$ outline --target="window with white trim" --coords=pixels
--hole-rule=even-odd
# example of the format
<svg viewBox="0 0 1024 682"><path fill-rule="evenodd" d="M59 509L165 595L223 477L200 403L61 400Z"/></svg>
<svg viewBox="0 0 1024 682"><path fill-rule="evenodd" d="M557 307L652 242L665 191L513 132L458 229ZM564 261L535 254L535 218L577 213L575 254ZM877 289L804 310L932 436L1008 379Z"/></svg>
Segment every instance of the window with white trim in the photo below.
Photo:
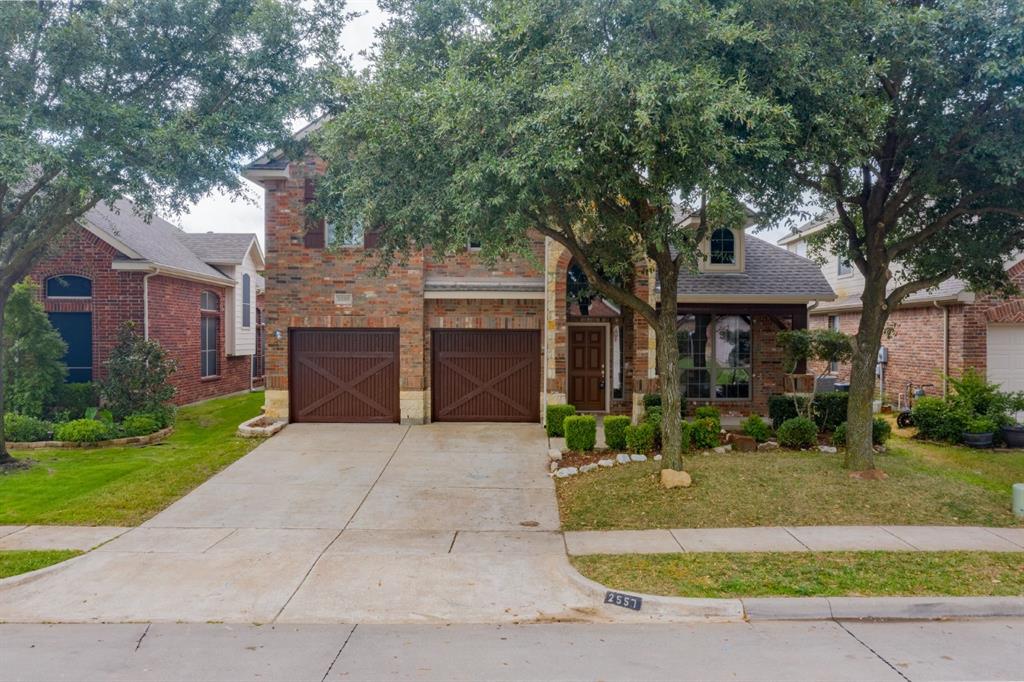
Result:
<svg viewBox="0 0 1024 682"><path fill-rule="evenodd" d="M242 328L251 328L251 279L249 274L243 274L242 281Z"/></svg>
<svg viewBox="0 0 1024 682"><path fill-rule="evenodd" d="M712 232L710 239L709 250L709 259L711 264L716 265L735 265L737 262L737 255L736 236L732 230L727 228L718 228Z"/></svg>
<svg viewBox="0 0 1024 682"><path fill-rule="evenodd" d="M852 275L853 271L853 267L849 258L837 257L837 276L842 277Z"/></svg>
<svg viewBox="0 0 1024 682"><path fill-rule="evenodd" d="M677 340L679 348L679 376L682 395L689 399L718 400L745 400L751 397L752 367L751 316L741 315L683 314L677 318Z"/></svg>

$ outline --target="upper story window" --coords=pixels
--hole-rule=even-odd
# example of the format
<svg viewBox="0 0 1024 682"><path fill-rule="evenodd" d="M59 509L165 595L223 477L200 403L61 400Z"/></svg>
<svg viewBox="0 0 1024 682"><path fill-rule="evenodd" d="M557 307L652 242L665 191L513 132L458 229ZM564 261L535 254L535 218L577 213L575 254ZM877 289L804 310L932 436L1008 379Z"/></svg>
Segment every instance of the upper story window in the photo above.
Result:
<svg viewBox="0 0 1024 682"><path fill-rule="evenodd" d="M45 292L47 298L91 298L92 294L92 281L88 278L76 275L57 275L47 279L45 283Z"/></svg>
<svg viewBox="0 0 1024 682"><path fill-rule="evenodd" d="M847 258L838 257L837 260L837 275L840 277L851 275L853 272L853 267L851 261Z"/></svg>
<svg viewBox="0 0 1024 682"><path fill-rule="evenodd" d="M242 281L242 328L248 328L251 326L251 278L249 274L243 274Z"/></svg>
<svg viewBox="0 0 1024 682"><path fill-rule="evenodd" d="M220 309L219 304L219 296L213 292L205 290L201 292L200 299L200 307L201 311L219 312Z"/></svg>
<svg viewBox="0 0 1024 682"><path fill-rule="evenodd" d="M725 228L717 228L712 234L710 240L709 259L711 264L718 265L736 265L737 259L736 238L732 230Z"/></svg>
<svg viewBox="0 0 1024 682"><path fill-rule="evenodd" d="M361 221L356 221L346 233L339 233L334 223L327 223L325 227L325 244L329 247L336 246L346 248L356 248L365 246L366 232Z"/></svg>

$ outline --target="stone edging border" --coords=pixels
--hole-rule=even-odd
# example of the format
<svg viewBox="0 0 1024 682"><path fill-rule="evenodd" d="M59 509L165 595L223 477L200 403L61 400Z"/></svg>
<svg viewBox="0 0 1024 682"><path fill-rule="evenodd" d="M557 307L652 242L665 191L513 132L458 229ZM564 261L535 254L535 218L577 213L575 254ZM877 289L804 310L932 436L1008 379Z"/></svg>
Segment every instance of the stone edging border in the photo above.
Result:
<svg viewBox="0 0 1024 682"><path fill-rule="evenodd" d="M173 432L173 427L168 427L147 435L119 438L93 442L53 441L19 442L9 442L5 445L12 450L65 449L98 448L103 447L113 447L129 445L147 445L163 440Z"/></svg>
<svg viewBox="0 0 1024 682"><path fill-rule="evenodd" d="M264 426L257 426L256 423L264 420L265 415L261 414L242 423L237 430L237 436L245 438L263 438L272 436L279 432L287 425L287 421L276 421Z"/></svg>
<svg viewBox="0 0 1024 682"><path fill-rule="evenodd" d="M604 598L608 588L582 575L568 562L566 577L577 587L596 599L595 612L618 622L656 622L806 620L877 620L881 621L918 620L939 620L961 618L1024 618L1024 597L786 597L718 599L687 598L631 593L643 600L642 611L636 612L604 604Z"/></svg>

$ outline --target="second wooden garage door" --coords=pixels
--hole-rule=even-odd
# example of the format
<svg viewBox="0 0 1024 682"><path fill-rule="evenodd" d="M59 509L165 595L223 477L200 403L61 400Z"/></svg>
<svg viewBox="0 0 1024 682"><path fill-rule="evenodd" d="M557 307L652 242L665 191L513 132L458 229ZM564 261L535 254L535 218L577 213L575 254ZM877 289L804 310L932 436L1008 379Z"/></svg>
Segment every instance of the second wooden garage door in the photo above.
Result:
<svg viewBox="0 0 1024 682"><path fill-rule="evenodd" d="M434 421L509 421L524 422L539 421L540 379L540 336L538 331L486 330L434 330L432 336L432 413Z"/></svg>
<svg viewBox="0 0 1024 682"><path fill-rule="evenodd" d="M291 422L399 422L399 334L397 329L292 329L290 335L289 399Z"/></svg>

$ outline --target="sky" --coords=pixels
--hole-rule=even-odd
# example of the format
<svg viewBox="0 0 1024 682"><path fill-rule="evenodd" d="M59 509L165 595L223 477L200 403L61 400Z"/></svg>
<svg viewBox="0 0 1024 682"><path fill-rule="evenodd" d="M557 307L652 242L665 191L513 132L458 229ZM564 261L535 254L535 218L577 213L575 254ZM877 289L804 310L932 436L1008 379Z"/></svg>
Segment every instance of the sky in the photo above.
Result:
<svg viewBox="0 0 1024 682"><path fill-rule="evenodd" d="M169 221L182 227L188 232L210 232L255 233L262 246L264 237L263 190L257 186L245 180L247 189L245 198L236 198L214 192L198 202L186 213ZM387 15L377 7L375 0L349 0L348 7L361 15L350 22L345 28L343 34L343 44L350 55L355 67L360 68L366 64L366 59L359 54L368 49L374 41L374 30L383 23ZM787 233L788 229L781 227L754 233L759 237L773 243ZM295 131L304 126L307 121L296 121L294 126Z"/></svg>

